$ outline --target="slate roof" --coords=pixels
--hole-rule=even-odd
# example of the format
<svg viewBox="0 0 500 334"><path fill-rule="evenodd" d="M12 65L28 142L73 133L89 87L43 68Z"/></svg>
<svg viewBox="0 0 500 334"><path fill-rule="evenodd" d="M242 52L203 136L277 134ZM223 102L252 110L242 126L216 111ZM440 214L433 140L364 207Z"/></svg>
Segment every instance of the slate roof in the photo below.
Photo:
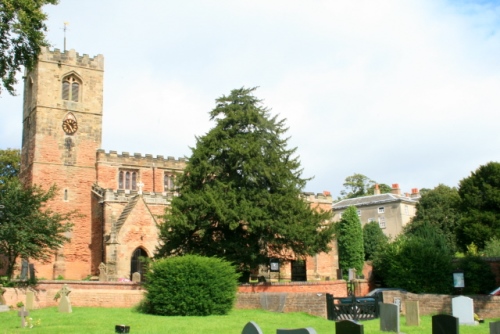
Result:
<svg viewBox="0 0 500 334"><path fill-rule="evenodd" d="M397 195L389 193L385 193L387 194L374 195L342 200L332 205L333 210L337 210L346 208L350 206L360 207L363 206L375 205L388 203L395 202L400 202L402 201L416 204L418 201L414 199L405 196Z"/></svg>

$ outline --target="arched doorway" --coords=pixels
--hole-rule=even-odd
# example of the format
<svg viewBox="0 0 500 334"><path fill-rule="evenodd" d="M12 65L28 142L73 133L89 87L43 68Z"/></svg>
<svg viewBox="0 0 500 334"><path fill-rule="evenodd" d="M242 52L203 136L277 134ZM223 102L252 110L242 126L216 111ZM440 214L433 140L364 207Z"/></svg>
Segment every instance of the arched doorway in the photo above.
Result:
<svg viewBox="0 0 500 334"><path fill-rule="evenodd" d="M132 281L132 274L136 272L140 273L141 277L141 281L144 281L144 277L146 266L144 261L143 258L147 258L148 256L147 252L143 249L144 248L139 247L134 250L134 251L131 258L131 265L130 278Z"/></svg>

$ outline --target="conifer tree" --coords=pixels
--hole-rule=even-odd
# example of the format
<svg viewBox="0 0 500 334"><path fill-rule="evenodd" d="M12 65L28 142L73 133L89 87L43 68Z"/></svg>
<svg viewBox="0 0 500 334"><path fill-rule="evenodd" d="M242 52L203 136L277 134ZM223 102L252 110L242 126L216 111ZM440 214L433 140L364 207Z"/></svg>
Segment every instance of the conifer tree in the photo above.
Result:
<svg viewBox="0 0 500 334"><path fill-rule="evenodd" d="M339 257L339 267L345 271L350 268L355 268L359 275L362 271L365 256L364 252L363 233L360 221L358 216L356 207L350 206L343 212L341 220L336 225L337 238Z"/></svg>
<svg viewBox="0 0 500 334"><path fill-rule="evenodd" d="M314 211L301 197L302 191L308 179L302 178L302 171L295 149L287 148L287 138L282 138L286 131L285 120L278 120L277 116L271 117L268 109L262 106L261 101L252 95L255 89L241 88L217 99L216 106L210 113L210 119L217 123L207 134L198 138L183 174L178 177L179 196L174 198L164 217L164 223L160 225L160 243L157 256L192 254L221 257L236 264L240 270L246 271L260 264L268 263L270 257L285 259L310 255L329 250L329 244L333 237L333 228L328 222L331 213Z"/></svg>

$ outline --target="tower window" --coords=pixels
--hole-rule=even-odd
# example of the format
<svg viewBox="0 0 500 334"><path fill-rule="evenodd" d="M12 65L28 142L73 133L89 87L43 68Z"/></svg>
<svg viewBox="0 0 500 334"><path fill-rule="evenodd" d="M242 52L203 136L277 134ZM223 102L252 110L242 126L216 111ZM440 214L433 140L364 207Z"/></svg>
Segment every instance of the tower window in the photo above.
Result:
<svg viewBox="0 0 500 334"><path fill-rule="evenodd" d="M79 101L80 89L80 83L78 79L73 75L71 75L64 78L62 84L62 99L70 101L77 102Z"/></svg>
<svg viewBox="0 0 500 334"><path fill-rule="evenodd" d="M164 176L164 191L170 191L174 190L174 175L173 175L169 173L165 173Z"/></svg>
<svg viewBox="0 0 500 334"><path fill-rule="evenodd" d="M119 173L119 179L118 181L119 189L132 190L136 190L137 188L137 176L138 172L137 171L125 170L121 170Z"/></svg>

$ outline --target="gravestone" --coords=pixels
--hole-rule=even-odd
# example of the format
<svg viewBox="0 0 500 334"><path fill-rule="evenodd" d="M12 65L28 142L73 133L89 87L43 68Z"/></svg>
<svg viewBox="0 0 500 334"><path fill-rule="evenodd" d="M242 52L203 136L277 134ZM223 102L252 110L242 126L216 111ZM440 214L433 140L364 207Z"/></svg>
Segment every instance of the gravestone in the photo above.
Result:
<svg viewBox="0 0 500 334"><path fill-rule="evenodd" d="M241 334L263 334L262 330L260 328L254 321L251 321L247 323L243 329Z"/></svg>
<svg viewBox="0 0 500 334"><path fill-rule="evenodd" d="M5 297L4 299L3 295L6 291L6 289L2 287L4 286L0 284L0 312L6 312L10 310L9 306L7 305L6 304Z"/></svg>
<svg viewBox="0 0 500 334"><path fill-rule="evenodd" d="M107 269L106 264L102 263L99 266L99 281L107 281Z"/></svg>
<svg viewBox="0 0 500 334"><path fill-rule="evenodd" d="M387 331L399 333L400 325L399 307L395 304L383 303L379 303L380 315L380 331Z"/></svg>
<svg viewBox="0 0 500 334"><path fill-rule="evenodd" d="M406 325L409 326L419 326L420 324L419 309L419 302L417 301L407 301L405 302L406 314Z"/></svg>
<svg viewBox="0 0 500 334"><path fill-rule="evenodd" d="M26 326L26 318L29 314L28 310L27 312L26 310L24 306L23 306L19 312L18 310L18 316L22 317L21 318L21 328L27 327Z"/></svg>
<svg viewBox="0 0 500 334"><path fill-rule="evenodd" d="M432 316L432 334L459 334L459 322L458 318L453 316L444 314L439 314L441 315L436 315Z"/></svg>
<svg viewBox="0 0 500 334"><path fill-rule="evenodd" d="M459 296L452 299L452 314L459 319L459 325L475 325L474 314L473 299L465 296Z"/></svg>
<svg viewBox="0 0 500 334"><path fill-rule="evenodd" d="M28 264L29 274L29 278L30 280L34 280L36 279L35 275L35 271L34 264L30 263Z"/></svg>
<svg viewBox="0 0 500 334"><path fill-rule="evenodd" d="M130 326L124 325L115 325L115 333L130 333Z"/></svg>
<svg viewBox="0 0 500 334"><path fill-rule="evenodd" d="M500 321L495 321L497 322L490 322L489 324L490 334L500 334Z"/></svg>
<svg viewBox="0 0 500 334"><path fill-rule="evenodd" d="M27 311L28 310L33 310L34 308L34 293L32 290L28 290L26 293L26 303L25 303Z"/></svg>
<svg viewBox="0 0 500 334"><path fill-rule="evenodd" d="M312 328L310 327L306 327L308 328L292 329L277 329L276 334L317 334L317 332Z"/></svg>
<svg viewBox="0 0 500 334"><path fill-rule="evenodd" d="M343 320L335 323L335 334L364 334L364 325L356 322L352 320Z"/></svg>
<svg viewBox="0 0 500 334"><path fill-rule="evenodd" d="M62 288L57 293L54 299L56 299L60 298L59 304L58 308L60 313L72 313L72 308L70 300L68 295L69 295L71 291L67 285L68 284L64 284Z"/></svg>
<svg viewBox="0 0 500 334"><path fill-rule="evenodd" d="M21 280L25 280L27 279L28 271L28 261L26 259L22 259L21 264L21 269L20 278Z"/></svg>
<svg viewBox="0 0 500 334"><path fill-rule="evenodd" d="M140 283L141 281L141 274L138 272L136 272L132 274L132 282Z"/></svg>

